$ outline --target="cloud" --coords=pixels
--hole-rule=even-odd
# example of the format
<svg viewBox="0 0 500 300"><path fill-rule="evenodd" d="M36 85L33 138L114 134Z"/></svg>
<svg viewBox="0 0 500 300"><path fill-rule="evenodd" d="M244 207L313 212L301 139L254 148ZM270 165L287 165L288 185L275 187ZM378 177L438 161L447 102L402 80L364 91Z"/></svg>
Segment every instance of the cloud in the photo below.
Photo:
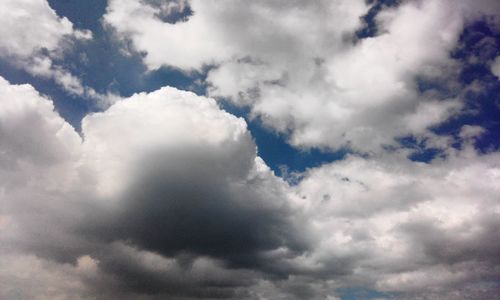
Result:
<svg viewBox="0 0 500 300"><path fill-rule="evenodd" d="M430 127L442 123L460 111L462 103L456 90L445 98L436 93L422 93L418 87L418 81L438 81L445 86L453 83L456 69L460 66L448 56L454 48L465 23L485 14L491 14L499 7L490 1L482 1L474 6L464 1L406 1L396 7L384 8L376 17L377 35L359 40L354 33L365 25L360 18L371 8L362 1L323 1L311 3L307 1L254 1L250 4L242 1L190 1L189 6L193 13L177 23L166 22L157 16L161 8L145 2L129 1L110 1L104 20L115 28L119 34L132 41L137 50L144 53L144 62L151 70L167 65L187 70L200 69L206 65L212 66L206 79L210 96L228 100L240 106L248 106L252 117L261 119L265 125L281 133L289 134L289 142L298 147L338 148L347 146L359 151L378 153L383 145L396 145L394 138L409 135L425 135Z"/></svg>
<svg viewBox="0 0 500 300"><path fill-rule="evenodd" d="M85 293L105 293L111 299L123 294L127 297L139 293L179 296L225 297L247 292L238 290L254 282L257 273L281 277L286 272L275 259L299 255L307 249L307 239L298 216L286 197L286 183L275 176L256 154L256 147L243 121L219 109L215 101L171 88L165 88L148 94L142 93L116 103L106 111L87 116L83 121L82 131L83 139L54 111L51 102L27 85L11 85L2 79L2 107L0 111L2 140L2 164L10 167L2 169L2 245L2 256L13 256L20 264L36 255L41 264L55 265L54 274L70 272L81 262L92 262L89 267L94 271L90 278L75 276L75 282L86 288ZM72 289L49 282L63 296ZM36 292L35 286L27 289L26 296ZM37 280L27 278L29 283L36 285ZM220 275L207 278L213 271Z"/></svg>
<svg viewBox="0 0 500 300"><path fill-rule="evenodd" d="M157 14L161 12L161 8L151 4L152 1L139 2L135 1L112 1L108 4L107 13L104 18L107 23L114 26L119 33L131 38L139 51L146 51L145 61L149 68L154 69L166 64L185 69L201 68L204 64L218 63L236 57L251 55L255 52L265 55L271 55L278 60L281 55L288 56L297 51L281 52L286 47L299 51L307 49L307 43L299 41L298 35L312 44L319 42L328 34L332 34L334 38L331 46L336 46L341 35L355 29L360 23L356 18L368 10L363 1L352 1L348 4L342 1L309 3L305 1L278 1L271 3L264 1L254 1L250 4L243 1L232 2L228 1L217 2L207 1L189 1L189 6L194 13L184 22L170 23L158 18ZM273 16L279 9L287 18L277 19ZM310 34L311 27L319 30L318 35ZM131 18L138 23L124 22L125 18ZM157 43L160 38L164 43Z"/></svg>
<svg viewBox="0 0 500 300"><path fill-rule="evenodd" d="M494 294L496 284L494 279L497 273L498 256L492 254L500 248L497 239L499 206L497 199L500 155L494 153L479 157L469 143L467 147L445 159L437 159L429 164L408 161L404 156L381 157L375 160L354 157L310 170L295 189L303 204L303 209L314 221L319 243L311 255L311 260L324 261L316 272L334 270L337 263L351 262L347 274L338 280L352 287L357 282L364 287L370 286L382 291L403 293L402 297L419 298L428 294L438 298L456 289L455 299L464 299L476 288L491 285L485 290Z"/></svg>
<svg viewBox="0 0 500 300"><path fill-rule="evenodd" d="M481 127L465 126L459 138L464 140L463 149L448 148L447 158L437 158L427 164L409 161L404 151L364 158L356 156L307 170L293 187L274 175L257 155L256 147L244 121L221 110L214 100L168 87L149 93L140 93L116 103L107 110L84 117L81 137L55 112L51 101L28 85L13 85L2 79L0 83L0 155L1 171L0 258L1 298L17 297L37 299L87 297L107 299L186 299L199 298L272 299L335 299L343 288L359 287L398 294L401 298L416 299L423 297L464 299L477 296L494 297L498 284L499 215L498 188L500 157L498 153L478 154L472 146L473 138L482 133Z"/></svg>
<svg viewBox="0 0 500 300"><path fill-rule="evenodd" d="M4 79L0 77L0 98L2 102L2 108L0 112L0 134L2 141L1 162L6 173L2 179L2 183L12 182L13 185L17 185L16 178L12 172L18 173L20 177L29 176L33 178L33 184L40 180L40 185L46 188L51 179L43 176L37 177L37 171L45 172L53 168L55 172L58 167L62 167L67 163L72 163L78 155L80 142L80 138L73 128L60 117L54 110L54 105L29 85L11 85ZM53 182L60 186L60 177Z"/></svg>
<svg viewBox="0 0 500 300"><path fill-rule="evenodd" d="M491 66L491 71L496 77L500 79L500 56L497 56Z"/></svg>
<svg viewBox="0 0 500 300"><path fill-rule="evenodd" d="M64 56L65 51L71 48L75 40L92 40L92 33L87 30L75 29L72 23L65 17L59 17L46 0L7 0L2 3L3 9L0 15L0 58L17 67L22 69L35 76L54 80L60 86L70 94L80 96L97 101L103 106L109 105L112 100L112 96L99 94L92 88L84 85L77 77L60 65L60 61Z"/></svg>
<svg viewBox="0 0 500 300"><path fill-rule="evenodd" d="M93 276L96 266L94 261L88 257L80 257L76 265L64 264L63 265L48 261L43 260L32 255L27 255L5 254L0 255L0 266L2 270L0 273L0 297L6 299L86 299L87 289L83 283L85 278Z"/></svg>
<svg viewBox="0 0 500 300"><path fill-rule="evenodd" d="M85 31L75 30L71 22L66 17L60 18L50 7L47 1L43 0L28 1L24 0L18 1L13 1L9 0L4 2L4 9L2 12L2 28L0 32L2 42L0 46L3 55L11 55L23 58L29 58L35 53L44 49L50 52L58 52L61 40L68 36L73 36L77 38L91 38L91 32Z"/></svg>
<svg viewBox="0 0 500 300"><path fill-rule="evenodd" d="M260 158L256 157L256 148L244 121L220 110L214 101L170 88L165 88L148 94L139 94L118 103L105 112L86 117L83 122L85 159L95 164L99 184L105 194L119 194L119 200L109 208L104 205L90 223L96 225L95 229L87 229L105 240L126 240L142 248L169 256L185 253L209 256L222 259L238 267L249 267L259 263L259 256L268 251L283 247L298 251L303 250L299 238L292 232L290 210L284 196L285 184L273 175Z"/></svg>
<svg viewBox="0 0 500 300"><path fill-rule="evenodd" d="M447 299L498 298L500 210L500 156L498 152L479 152L473 142L488 131L479 125L464 125L455 136L438 136L427 129L450 119L464 108L460 91L453 79L461 65L449 57L465 24L499 9L496 1L404 1L396 7L384 7L376 17L376 35L359 40L355 33L365 25L360 18L371 9L364 1L202 1L110 1L104 19L144 54L144 63L152 70L167 65L188 71L207 68L208 97L168 87L103 103L103 110L85 116L79 133L60 116L49 97L40 94L30 85L14 85L0 78L0 298L59 299L337 299L347 290L360 288L400 299ZM34 1L7 1L4 15L0 14L0 58L9 59L34 75L53 79L71 93L106 100L57 63L71 39L91 38L88 32L76 30L66 18L58 16L44 0ZM262 160L245 120L225 112L212 97L226 99L237 105L250 107L250 115L276 131L289 134L289 142L297 147L352 148L372 155L351 154L339 161L327 163L294 175L294 185L276 176ZM425 140L426 145L441 149L443 154L426 163L407 160L410 150L383 147L395 144L394 138L410 134ZM445 87L449 94L421 90L417 84L429 81ZM491 66L495 75L498 58Z"/></svg>

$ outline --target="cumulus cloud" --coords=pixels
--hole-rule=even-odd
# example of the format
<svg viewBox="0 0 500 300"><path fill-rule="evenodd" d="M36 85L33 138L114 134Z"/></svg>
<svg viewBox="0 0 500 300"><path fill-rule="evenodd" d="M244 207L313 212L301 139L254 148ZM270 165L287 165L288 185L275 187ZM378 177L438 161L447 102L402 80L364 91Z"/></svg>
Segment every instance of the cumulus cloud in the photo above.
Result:
<svg viewBox="0 0 500 300"><path fill-rule="evenodd" d="M59 17L46 0L7 0L2 3L3 8L0 14L0 58L28 72L33 75L53 80L70 94L81 96L98 101L105 106L111 102L111 97L99 94L92 88L84 85L79 78L54 61L64 58L64 52L71 47L71 43L76 40L87 40L92 38L92 33L87 30L75 29L72 23L65 17Z"/></svg>
<svg viewBox="0 0 500 300"><path fill-rule="evenodd" d="M140 93L116 103L105 111L84 117L81 136L55 112L51 101L28 85L13 85L2 79L0 83L0 189L1 212L0 217L0 298L62 299L94 297L102 299L181 299L204 298L262 299L336 299L343 288L362 287L399 295L409 299L423 297L466 299L480 296L495 299L498 281L499 201L500 157L498 153L478 154L472 146L473 138L481 134L481 127L465 126L460 137L465 141L461 150L449 148L446 158L438 158L426 164L406 160L406 153L398 152L365 158L356 156L307 170L297 185L291 186L274 174L257 155L257 149L244 121L221 110L215 100L167 87L150 93Z"/></svg>
<svg viewBox="0 0 500 300"><path fill-rule="evenodd" d="M243 1L232 2L228 1L215 2L211 1L189 1L189 6L194 13L184 22L165 22L157 16L162 9L148 1L139 2L135 1L110 1L104 20L114 26L118 32L131 38L139 50L146 51L145 62L152 69L166 64L185 69L201 68L204 64L216 63L230 59L234 56L241 58L256 52L263 55L270 55L279 60L281 55L287 56L292 55L294 51L280 52L286 47L294 48L299 47L296 51L310 49L308 45L313 45L323 41L329 33L334 37L330 46L336 46L343 33L347 34L358 26L359 22L356 18L366 12L367 8L363 1L352 1L348 4L341 1L322 1L315 3L304 1L276 1L271 3L264 1L254 1L250 4ZM275 18L276 11L281 11L286 18ZM125 18L131 18L140 23L124 22ZM313 29L319 30L316 34L309 34ZM191 47L178 47L187 43ZM155 43L161 38L165 43ZM299 43L299 37L306 40Z"/></svg>
<svg viewBox="0 0 500 300"><path fill-rule="evenodd" d="M167 255L176 255L184 252L221 258L237 266L251 265L259 261L258 257L265 252L281 247L299 251L305 246L291 232L291 212L284 196L285 183L275 177L256 154L256 148L244 121L220 110L214 101L170 88L165 88L152 93L136 95L113 106L105 112L85 117L83 124L85 158L91 165L95 164L97 180L104 194L120 194L119 198L110 208L102 207L103 216L96 214L94 234L105 240L114 239L128 240L141 247Z"/></svg>
<svg viewBox="0 0 500 300"><path fill-rule="evenodd" d="M310 258L325 262L319 267L335 269L335 264L344 261L351 263L346 274L340 281L346 280L351 287L355 281L362 286L375 286L379 290L411 294L417 298L429 293L437 298L456 289L456 299L465 299L474 288L491 285L487 289L492 296L498 286L494 279L498 271L498 256L493 254L498 250L498 222L499 206L497 196L498 192L499 158L498 154L479 156L469 147L444 160L438 159L429 165L396 158L372 160L355 157L310 170L300 184L294 188L303 203L304 211L311 215L319 240Z"/></svg>
<svg viewBox="0 0 500 300"><path fill-rule="evenodd" d="M448 55L455 46L465 23L486 14L492 14L500 8L492 1L481 1L473 5L465 1L406 1L397 7L385 8L376 17L377 35L359 40L355 33L364 26L361 17L367 14L370 7L363 1L251 1L190 1L189 6L192 12L179 22L166 22L157 15L164 10L149 2L127 1L110 1L104 20L116 29L119 34L131 40L137 49L144 53L144 61L151 70L167 65L187 70L200 69L206 65L214 66L208 73L209 96L227 99L237 105L250 107L251 116L262 120L265 125L279 132L290 134L289 143L299 147L337 148L346 146L365 152L378 152L382 145L393 145L395 137L410 135L424 135L429 127L442 123L460 110L462 103L457 97L441 97L435 93L423 94L419 91L418 81L440 80L443 85L450 84L458 65Z"/></svg>
<svg viewBox="0 0 500 300"><path fill-rule="evenodd" d="M44 49L50 52L57 52L60 45L60 41L66 36L74 36L78 38L91 38L91 32L85 31L75 30L71 22L66 17L60 18L50 7L47 1L43 0L33 0L9 1L3 2L4 10L2 10L2 27L1 31L2 42L0 46L3 55L12 55L25 58L29 58L32 54Z"/></svg>
<svg viewBox="0 0 500 300"><path fill-rule="evenodd" d="M52 103L27 85L17 86L2 80L2 111L1 115L2 151L2 164L9 167L2 169L2 243L7 246L2 249L2 256L13 255L20 264L36 255L41 262L57 266L54 272L70 272L82 262L95 274L89 278L74 274L76 282L88 288L87 293L108 290L111 299L123 293L131 297L136 293L182 296L224 297L248 293L237 289L253 284L258 273L281 277L285 271L276 260L295 256L305 251L308 245L300 217L286 197L286 183L275 176L256 154L256 147L243 121L219 109L215 101L171 88L165 88L148 94L142 93L113 105L109 110L88 116L83 120L82 139L53 109ZM71 292L63 284L49 283L62 296ZM27 278L30 283L36 285L36 280ZM46 278L57 280L58 274ZM19 252L26 256L17 258ZM36 293L32 288L26 293Z"/></svg>
<svg viewBox="0 0 500 300"><path fill-rule="evenodd" d="M463 92L455 79L462 65L450 56L466 23L500 12L497 1L404 1L392 7L360 0L304 1L110 0L103 20L120 36L131 41L150 71L166 65L186 71L206 71L207 97L169 87L124 98L100 95L59 65L68 42L91 38L90 32L75 29L69 20L56 14L45 0L8 1L0 15L0 56L36 76L51 78L70 93L99 100L103 110L84 116L79 133L59 115L50 98L37 92L31 85L14 85L0 78L0 299L341 299L346 290L376 291L378 295L401 299L498 299L499 281L500 221L500 153L475 150L475 140L488 133L486 127L464 124L453 136L432 134L429 128L451 119L464 109ZM292 174L293 183L276 176L261 157L245 121L220 108L221 99L249 109L250 118L258 118L272 130L285 134L294 147L334 149L347 146L356 151L344 158ZM397 147L396 138L410 135L442 153L426 163L408 160L411 150ZM380 6L374 18L373 36L360 38L356 33L368 25L363 18L375 5ZM498 58L491 63L491 72L497 76ZM429 82L447 92L425 88Z"/></svg>

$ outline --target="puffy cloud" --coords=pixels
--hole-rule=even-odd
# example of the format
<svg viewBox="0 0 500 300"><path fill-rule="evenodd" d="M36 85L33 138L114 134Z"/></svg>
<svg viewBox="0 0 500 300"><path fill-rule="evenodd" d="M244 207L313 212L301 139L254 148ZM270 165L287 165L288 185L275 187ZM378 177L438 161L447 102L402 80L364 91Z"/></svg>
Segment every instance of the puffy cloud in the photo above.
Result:
<svg viewBox="0 0 500 300"><path fill-rule="evenodd" d="M0 76L0 99L2 106L0 113L0 135L1 141L0 162L2 166L0 173L3 185L25 187L23 180L28 179L34 185L46 188L54 186L63 187L61 180L66 177L69 181L66 165L74 163L79 154L80 138L73 128L60 117L54 110L54 105L29 85L12 85ZM43 176L42 174L50 175L54 171L57 178L52 179L51 176ZM61 177L59 172L67 174Z"/></svg>
<svg viewBox="0 0 500 300"><path fill-rule="evenodd" d="M101 208L91 223L96 226L87 230L103 239L127 240L143 248L170 256L184 253L222 258L238 267L261 263L259 257L266 252L281 247L289 248L293 251L301 251L304 247L291 226L291 211L284 195L285 184L274 175L256 154L256 149L244 121L220 110L215 101L171 88L165 88L148 94L139 94L113 105L109 110L86 117L83 122L85 158L89 166L95 166L99 186L104 195L118 195L115 203Z"/></svg>
<svg viewBox="0 0 500 300"><path fill-rule="evenodd" d="M498 10L496 1L405 1L395 8L384 7L376 17L377 35L359 40L354 33L364 25L360 19L371 8L362 1L210 1L110 0L105 21L131 40L151 70L166 64L189 71L213 64L207 75L208 93L251 108L250 114L276 130L290 134L290 142L295 146L336 148L346 145L358 150L374 152L369 156L355 155L296 174L297 182L292 185L275 176L260 157L245 121L222 110L215 100L168 87L118 100L107 109L84 117L80 134L58 115L51 101L29 85L13 85L0 78L0 298L59 299L215 299L338 299L344 289L374 290L403 299L449 299L496 298L499 287L500 215L500 155L496 152L479 154L472 144L486 129L466 124L455 137L431 134L427 127L441 123L462 109L460 97L420 91L417 83L436 79L440 85L448 85L458 65L449 56L465 23ZM69 21L56 15L45 0L33 1L8 1L0 23L0 57L13 60L34 75L52 78L72 93L98 96L55 62L67 39L88 38L88 33L74 29ZM381 145L391 145L395 137L411 134L424 138L426 145L443 149L443 155L425 164L407 160L408 150L379 151Z"/></svg>
<svg viewBox="0 0 500 300"><path fill-rule="evenodd" d="M77 38L91 38L91 32L75 30L71 22L66 17L60 18L50 7L47 1L43 0L22 0L18 1L8 0L3 3L4 8L1 13L2 25L0 31L0 36L2 41L0 45L2 56L7 55L17 56L23 58L29 58L35 53L44 49L50 52L58 52L61 40L66 36L74 36Z"/></svg>
<svg viewBox="0 0 500 300"><path fill-rule="evenodd" d="M291 57L304 51L310 51L313 58L317 50L309 46L324 42L326 46L340 47L338 40L356 28L360 22L356 19L367 11L367 7L363 1L321 1L313 3L295 0L296 1L253 1L249 3L242 1L189 1L189 6L194 13L184 22L166 23L157 15L162 12L161 7L150 3L154 1L110 1L104 20L114 26L119 33L131 38L139 51L146 51L145 61L149 68L157 68L165 64L185 69L201 68L204 64L218 63L235 57L240 58L261 54L285 62ZM276 12L285 17L276 18ZM325 41L328 36L333 42ZM135 22L125 22L131 18ZM294 50L284 52L283 49Z"/></svg>
<svg viewBox="0 0 500 300"><path fill-rule="evenodd" d="M366 159L354 157L310 170L295 189L318 235L318 243L311 255L310 261L315 261L320 271L335 270L335 265L350 262L345 276L339 280L348 286L359 284L364 287L370 286L382 291L400 292L409 297L423 297L427 292L439 298L456 289L455 299L466 299L474 289L485 289L491 296L498 287L494 279L498 271L498 256L494 254L498 249L498 220L500 209L497 195L499 191L498 185L500 156L496 153L478 156L470 145L445 159L437 159L429 164L413 162L393 156L376 159Z"/></svg>
<svg viewBox="0 0 500 300"><path fill-rule="evenodd" d="M87 116L83 121L82 131L83 139L54 111L51 102L27 85L12 85L2 79L0 120L2 137L2 174L1 189L2 213L1 218L2 244L1 255L19 263L5 269L19 268L31 260L52 266L49 272L41 272L39 281L33 276L20 280L5 294L22 293L18 288L24 281L27 296L40 292L40 297L65 297L75 289L79 295L102 293L106 298L127 297L144 293L177 296L226 297L249 294L242 288L253 284L258 276L286 276L286 271L277 260L295 256L306 251L308 245L300 217L286 198L286 183L275 176L256 154L256 147L243 121L219 109L215 101L171 88L165 88L148 94L142 93L117 103L104 112ZM75 286L56 281L67 272ZM51 292L36 289L39 282L52 286ZM79 268L89 271L81 276Z"/></svg>
<svg viewBox="0 0 500 300"><path fill-rule="evenodd" d="M0 83L0 154L1 170L0 259L0 296L42 299L54 298L97 297L104 299L219 298L252 299L335 299L343 288L360 287L398 294L404 299L494 297L498 284L499 215L498 188L500 157L497 153L477 154L471 143L482 131L478 126L465 126L462 131L463 150L448 149L447 157L435 159L427 164L409 161L399 152L366 158L355 156L306 171L297 185L291 186L275 176L256 154L256 148L244 121L221 110L214 100L170 88L138 94L118 102L105 111L87 116L83 121L82 138L56 113L49 99L40 95L30 85L12 85L2 79Z"/></svg>
<svg viewBox="0 0 500 300"><path fill-rule="evenodd" d="M93 89L84 85L81 80L59 65L54 62L64 57L64 51L72 47L73 40L84 40L92 38L92 32L85 30L79 30L74 28L72 23L65 17L59 17L46 0L7 0L2 3L3 8L0 14L0 58L28 72L33 75L54 80L60 86L69 93L96 100L104 106L111 102L111 97L99 94Z"/></svg>
<svg viewBox="0 0 500 300"><path fill-rule="evenodd" d="M2 167L0 173L0 201L2 208L0 215L3 224L0 229L2 233L2 251L15 252L20 249L36 248L37 254L43 256L51 252L51 249L62 249L59 244L66 244L66 251L74 244L74 238L66 232L66 224L79 215L76 203L75 185L81 184L78 162L81 155L81 138L70 125L55 112L52 102L29 85L12 85L1 77L0 83L0 100L2 104L0 111L0 137L2 141L0 148L0 163Z"/></svg>
<svg viewBox="0 0 500 300"><path fill-rule="evenodd" d="M355 32L362 28L361 16L365 15L369 8L364 1L272 1L235 2L219 1L189 1L192 14L179 22L166 22L157 16L163 10L149 2L127 1L110 1L104 20L116 28L118 33L132 40L137 50L145 52L144 61L153 70L165 64L187 70L199 69L206 65L215 65L208 73L209 95L228 99L238 105L251 107L251 116L260 118L268 126L280 132L290 134L290 144L301 147L315 147L336 148L347 146L363 151L379 151L381 145L395 144L393 138L406 135L424 135L429 127L442 123L461 109L461 100L456 98L442 99L436 94L421 94L416 80L442 80L442 84L452 77L457 66L449 57L449 53L454 47L465 22L487 13L498 11L499 7L489 0L470 5L467 1L427 1L406 1L397 7L383 9L376 18L377 35L360 40L355 37Z"/></svg>

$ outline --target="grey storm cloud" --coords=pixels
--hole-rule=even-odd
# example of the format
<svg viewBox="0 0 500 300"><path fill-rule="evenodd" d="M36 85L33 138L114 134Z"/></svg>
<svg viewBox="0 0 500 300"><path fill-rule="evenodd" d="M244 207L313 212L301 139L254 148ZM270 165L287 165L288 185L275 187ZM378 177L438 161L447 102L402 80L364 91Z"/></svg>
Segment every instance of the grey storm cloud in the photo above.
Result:
<svg viewBox="0 0 500 300"><path fill-rule="evenodd" d="M49 178L40 177L41 182L32 186L5 186L9 198L3 202L8 226L18 231L14 236L5 236L7 252L19 250L62 264L77 265L80 258L88 256L98 262L99 270L93 278L84 280L91 290L109 293L109 297L138 293L217 298L225 298L248 293L238 289L255 283L258 273L265 277L285 278L292 267L283 266L276 260L296 257L308 250L309 244L301 214L287 202L286 183L274 176L256 154L256 148L244 122L220 110L213 101L173 89L166 89L147 95L137 95L110 108L109 112L95 114L84 121L83 140L53 111L50 102L40 96L29 86L12 86L13 94L20 101L31 100L31 106L13 108L20 115L8 126L18 134L12 139L23 140L34 134L42 139L53 140L54 147L43 147L32 155L16 150L2 152L5 161L15 165L11 173L20 170L20 162L41 173L56 169L56 176L74 175L66 190L57 185L51 190L44 181ZM119 123L125 127L148 114L155 116L147 122L141 121L143 131L129 139L130 133L119 142L115 134L124 130ZM140 260L153 255L161 264L168 260L169 269L158 269ZM114 180L121 186L111 191L99 191L94 184ZM74 139L75 144L61 145L67 141L56 133L67 128L67 135ZM95 158L104 147L110 147L111 156ZM170 131L160 124L171 126L170 136L183 135L185 140L167 138ZM41 122L23 123L25 114ZM19 174L24 185L32 174ZM152 144L141 150L145 140ZM43 160L53 154L55 160ZM129 156L115 160L120 154ZM34 131L27 124L37 125ZM18 147L13 141L8 147ZM116 137L109 141L107 135Z"/></svg>
<svg viewBox="0 0 500 300"><path fill-rule="evenodd" d="M119 199L119 208L113 205L94 208L95 213L90 220L85 220L83 231L104 241L123 240L148 250L168 256L176 256L184 253L188 255L206 255L224 260L232 267L258 269L272 268L261 254L284 246L294 252L299 253L307 249L307 245L293 221L293 210L283 201L285 194L263 191L262 179L247 180L242 170L250 171L248 162L241 166L242 158L227 163L228 152L234 154L230 144L222 150L202 147L198 150L185 150L181 153L162 157L158 155L149 155L145 160L140 162L142 172L124 193L123 199Z"/></svg>

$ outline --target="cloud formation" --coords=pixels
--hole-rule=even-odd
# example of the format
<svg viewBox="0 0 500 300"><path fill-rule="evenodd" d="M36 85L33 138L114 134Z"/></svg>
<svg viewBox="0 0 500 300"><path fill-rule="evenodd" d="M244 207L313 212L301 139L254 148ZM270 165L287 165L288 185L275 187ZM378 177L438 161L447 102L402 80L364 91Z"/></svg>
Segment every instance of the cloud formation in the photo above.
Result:
<svg viewBox="0 0 500 300"><path fill-rule="evenodd" d="M315 220L317 232L324 234L315 255L330 259L338 257L354 263L356 267L350 270L349 278L371 282L378 288L386 291L425 294L424 290L428 290L429 294L452 290L465 284L473 286L484 280L494 281L498 256L493 254L499 248L497 229L499 224L496 220L498 216L498 170L499 155L493 154L479 157L470 147L451 155L445 160L437 159L429 165L392 157L388 160L370 160L354 157L309 171L295 190L304 200L304 208Z"/></svg>
<svg viewBox="0 0 500 300"><path fill-rule="evenodd" d="M500 268L500 156L496 140L483 147L496 125L499 58L497 44L475 21L479 20L496 31L500 6L496 0L419 0L394 3L338 0L332 1L110 0L102 20L104 40L118 37L139 54L151 78L165 75L154 72L166 66L201 78L191 84L207 88L203 96L168 86L123 97L98 94L65 68L65 54L75 41L93 38L89 31L75 29L67 18L57 15L46 0L5 1L0 17L0 58L36 76L52 79L70 94L95 99L101 105L73 126L61 116L83 113L62 111L30 84L16 85L0 76L0 299L340 299L344 298L423 299L498 299ZM308 164L312 167L277 176L260 155L263 147L276 146L258 142L258 132L249 130L261 125L284 136L295 149L347 149L347 154L339 160ZM231 114L234 105L253 123ZM411 158L421 150L422 162ZM467 53L468 42L475 47ZM438 151L426 157L429 149Z"/></svg>
<svg viewBox="0 0 500 300"><path fill-rule="evenodd" d="M275 176L256 154L256 147L243 121L219 109L215 101L168 87L148 94L139 94L118 103L105 112L89 115L83 121L82 138L54 112L51 102L41 96L30 86L15 86L2 79L2 117L2 161L5 166L2 183L2 231L9 233L2 236L6 256L13 255L14 261L34 259L32 255L62 264L57 272L73 272L84 286L86 278L79 278L79 262L90 264L95 274L89 280L99 281L101 276L117 288L108 296L112 298L123 288L138 293L170 293L182 295L234 295L233 287L248 286L255 278L255 271L281 277L283 271L273 258L298 255L308 248L300 222L286 196L286 183ZM40 139L38 148L29 147L22 143L34 143L34 136ZM21 248L26 258L14 256ZM211 279L205 277L213 272L221 273ZM185 273L185 278L178 279L178 272Z"/></svg>
<svg viewBox="0 0 500 300"><path fill-rule="evenodd" d="M69 93L98 101L100 105L108 105L111 100L109 96L99 94L92 88L84 85L79 78L74 75L60 64L65 52L71 49L75 41L83 41L92 39L92 33L87 30L75 29L72 23L65 17L59 17L46 0L7 0L2 3L3 8L0 14L0 58L35 76L51 79Z"/></svg>
<svg viewBox="0 0 500 300"><path fill-rule="evenodd" d="M250 4L244 1L189 1L190 14L178 22L166 22L158 16L162 9L148 2L128 1L110 1L104 20L115 28L119 34L131 40L137 49L144 53L144 61L150 69L156 69L163 65L173 66L187 71L211 66L206 79L210 96L228 100L239 106L249 107L251 116L261 119L265 125L281 133L289 134L289 142L294 146L307 148L316 147L336 149L347 146L361 152L379 152L382 146L395 145L394 138L408 135L423 136L428 135L428 128L440 124L459 112L463 104L454 81L459 64L449 57L465 24L486 14L493 15L500 10L494 1L479 1L473 5L466 1L406 1L395 7L385 7L375 17L376 35L361 39L355 34L367 26L362 20L371 7L363 1L300 1L254 1ZM452 91L444 95L420 91L419 82L438 82Z"/></svg>
<svg viewBox="0 0 500 300"><path fill-rule="evenodd" d="M494 298L497 289L500 209L498 201L500 169L499 153L478 154L472 145L475 138L482 133L480 128L465 127L461 136L465 145L459 150L450 148L447 158L438 158L428 164L408 161L405 152L369 158L354 156L306 171L297 185L292 186L276 176L257 155L256 147L244 121L220 109L215 100L167 87L150 93L140 93L116 103L107 110L87 116L83 121L81 137L55 112L50 100L39 94L29 85L12 85L2 79L0 83L1 192L0 238L3 246L0 250L0 296L7 299L19 297L38 299L96 297L100 299L215 298L250 299L321 299L339 296L339 289L359 286L400 295L404 298L466 298L470 295Z"/></svg>

